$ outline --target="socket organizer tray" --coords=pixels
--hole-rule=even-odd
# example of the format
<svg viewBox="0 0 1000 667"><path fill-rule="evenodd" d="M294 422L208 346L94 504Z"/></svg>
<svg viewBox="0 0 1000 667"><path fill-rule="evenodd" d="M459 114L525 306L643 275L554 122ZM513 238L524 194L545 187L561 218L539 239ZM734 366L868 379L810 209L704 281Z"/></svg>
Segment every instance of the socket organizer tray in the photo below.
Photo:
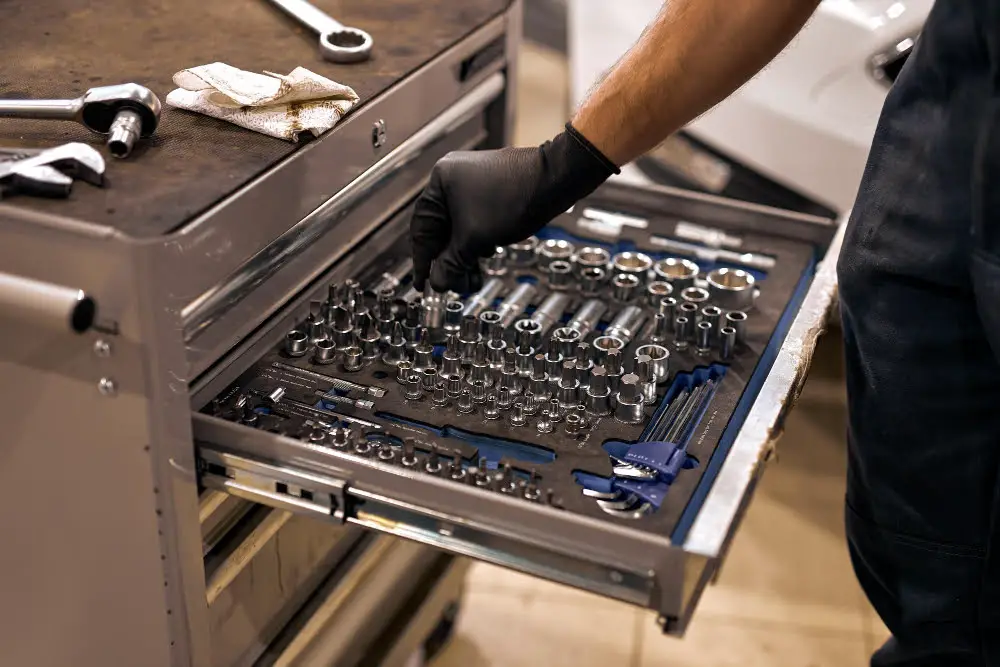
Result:
<svg viewBox="0 0 1000 667"><path fill-rule="evenodd" d="M657 570L622 567L615 582L603 587L585 566L567 567L562 557L579 542L612 554L607 559L580 555L580 561L612 561L618 536L654 540L649 546L683 544L811 283L822 242L798 231L786 220L769 231L759 212L744 225L650 213L649 208L619 206L593 198L577 205L528 240L500 249L482 261L483 288L474 294L417 293L411 286L405 213L364 243L365 257L346 261L303 297L276 341L208 401L201 414L263 433L284 444L273 451L272 464L322 457L336 488L330 511L361 523L659 609L668 623L686 616L681 584L668 584ZM540 511L537 536L511 537L522 521L491 523L492 502L499 513ZM271 491L295 503L315 500L316 492L300 480L279 481ZM230 460L202 456L203 476L240 480ZM537 546L546 529L562 520L574 525L563 535L552 534L551 554ZM363 479L377 470L379 494L362 492ZM432 480L426 501L412 486ZM685 226L683 238L672 233L679 222ZM310 475L326 469L311 465Z"/></svg>

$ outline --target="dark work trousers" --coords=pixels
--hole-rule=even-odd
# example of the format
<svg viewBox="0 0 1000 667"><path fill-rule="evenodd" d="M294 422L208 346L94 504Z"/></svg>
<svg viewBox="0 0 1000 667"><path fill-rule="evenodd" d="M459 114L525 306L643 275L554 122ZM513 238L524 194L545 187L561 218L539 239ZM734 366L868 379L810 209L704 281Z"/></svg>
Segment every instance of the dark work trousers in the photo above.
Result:
<svg viewBox="0 0 1000 667"><path fill-rule="evenodd" d="M918 44L886 100L838 266L845 339L850 422L846 523L851 556L860 583L894 637L872 657L871 666L944 667L1000 665L1000 193L1000 0L938 0Z"/></svg>

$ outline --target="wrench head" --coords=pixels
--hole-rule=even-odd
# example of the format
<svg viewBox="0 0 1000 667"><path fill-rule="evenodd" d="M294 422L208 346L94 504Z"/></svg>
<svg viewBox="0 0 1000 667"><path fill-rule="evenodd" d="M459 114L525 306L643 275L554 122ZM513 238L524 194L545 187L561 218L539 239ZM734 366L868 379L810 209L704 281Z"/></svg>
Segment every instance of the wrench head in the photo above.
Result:
<svg viewBox="0 0 1000 667"><path fill-rule="evenodd" d="M73 179L48 165L36 165L20 168L4 176L0 176L0 196L5 196L16 193L55 198L64 198L68 197L72 188Z"/></svg>
<svg viewBox="0 0 1000 667"><path fill-rule="evenodd" d="M142 127L141 136L149 136L156 130L161 110L161 103L157 96L149 89L134 83L123 84L91 88L84 94L80 121L90 130L102 134L107 134L119 111L126 109L134 111L140 116Z"/></svg>
<svg viewBox="0 0 1000 667"><path fill-rule="evenodd" d="M374 41L370 34L362 30L351 27L343 27L337 30L321 34L319 38L320 51L324 59L332 62L345 64L366 61L370 56Z"/></svg>
<svg viewBox="0 0 1000 667"><path fill-rule="evenodd" d="M98 186L102 185L105 171L105 162L100 153L92 147L81 143L68 143L54 148L42 150L34 149L27 149L19 156L13 154L12 159L0 160L0 181L14 185L21 191L51 196L67 196L73 179L83 180ZM50 195L45 188L46 184L54 186L59 194ZM65 188L65 194L61 194L59 188Z"/></svg>

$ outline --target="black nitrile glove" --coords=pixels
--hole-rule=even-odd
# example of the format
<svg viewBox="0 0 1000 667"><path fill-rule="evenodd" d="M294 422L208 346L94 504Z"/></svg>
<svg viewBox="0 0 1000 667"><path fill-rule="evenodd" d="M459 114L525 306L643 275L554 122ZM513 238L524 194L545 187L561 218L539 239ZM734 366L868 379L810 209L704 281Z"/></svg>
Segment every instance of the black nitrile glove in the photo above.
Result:
<svg viewBox="0 0 1000 667"><path fill-rule="evenodd" d="M451 290L463 294L480 289L482 282L478 258L491 256L496 248L520 241L537 232L555 217L592 192L611 175L619 172L618 168L568 123L565 131L537 148L507 148L498 150L452 152L435 164L429 183L417 201L411 223L411 239L414 264L414 288L423 291L427 278L437 291Z"/></svg>

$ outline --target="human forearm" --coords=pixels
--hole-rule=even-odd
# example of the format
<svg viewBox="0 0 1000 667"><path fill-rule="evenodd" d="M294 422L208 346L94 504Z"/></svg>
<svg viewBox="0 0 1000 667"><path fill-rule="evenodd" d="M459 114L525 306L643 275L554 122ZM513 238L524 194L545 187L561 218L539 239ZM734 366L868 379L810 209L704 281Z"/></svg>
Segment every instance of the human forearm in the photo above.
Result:
<svg viewBox="0 0 1000 667"><path fill-rule="evenodd" d="M573 125L613 162L622 165L641 155L737 89L779 53L803 26L820 0L667 0L662 10L637 43L594 90L573 119Z"/></svg>

